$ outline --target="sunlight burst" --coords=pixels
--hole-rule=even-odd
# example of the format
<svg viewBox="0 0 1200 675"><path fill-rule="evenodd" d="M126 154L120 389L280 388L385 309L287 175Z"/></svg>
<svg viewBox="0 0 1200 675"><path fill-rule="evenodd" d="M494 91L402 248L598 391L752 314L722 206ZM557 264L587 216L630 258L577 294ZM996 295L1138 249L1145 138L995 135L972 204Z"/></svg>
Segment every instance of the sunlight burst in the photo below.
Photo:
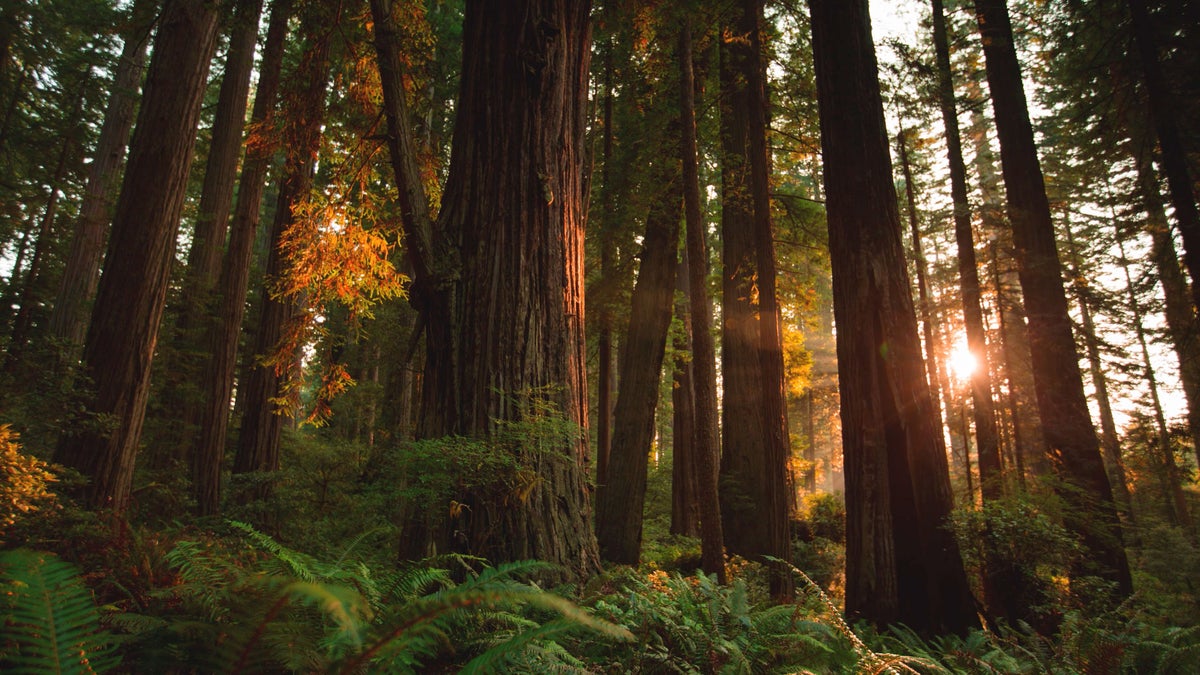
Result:
<svg viewBox="0 0 1200 675"><path fill-rule="evenodd" d="M969 350L966 345L960 344L953 351L950 355L948 361L949 368L954 376L960 381L966 381L971 377L978 365L977 359Z"/></svg>

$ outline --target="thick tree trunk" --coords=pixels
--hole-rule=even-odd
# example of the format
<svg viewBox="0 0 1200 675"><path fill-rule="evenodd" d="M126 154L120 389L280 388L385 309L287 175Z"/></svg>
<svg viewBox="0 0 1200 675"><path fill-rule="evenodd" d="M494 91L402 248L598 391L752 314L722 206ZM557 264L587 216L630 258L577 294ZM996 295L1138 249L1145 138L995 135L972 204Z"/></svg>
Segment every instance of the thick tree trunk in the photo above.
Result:
<svg viewBox="0 0 1200 675"><path fill-rule="evenodd" d="M583 317L583 133L590 36L589 1L529 0L514 4L494 0L468 4L464 26L463 67L451 166L438 223L441 242L461 242L436 251L413 159L389 2L372 0L377 46L388 114L393 166L401 191L407 240L416 278L416 299L426 319L427 357L421 432L426 438L457 434L489 440L504 422L534 421L529 399L544 399L568 422L587 430ZM573 576L588 576L600 566L584 476L588 459L586 432L538 452L513 451L523 471L534 477L527 496L510 495L507 504L478 495L463 495L469 506L453 524L455 547L500 560L537 558L558 564Z"/></svg>
<svg viewBox="0 0 1200 675"><path fill-rule="evenodd" d="M245 308L254 245L267 173L279 144L277 139L265 138L248 147L238 187L237 203L233 215L229 243L216 288L217 298L216 313L206 332L206 359L202 407L197 421L200 432L190 456L194 494L199 514L206 515L216 513L219 507L221 490L220 480L230 412L229 407L236 372L238 344ZM276 108L288 19L291 14L291 0L274 0L272 7L251 122L256 127L264 127Z"/></svg>
<svg viewBox="0 0 1200 675"><path fill-rule="evenodd" d="M62 364L75 364L86 337L88 310L99 282L100 265L113 197L122 175L120 169L124 161L146 59L150 24L147 15L157 2L153 0L136 0L131 10L131 28L125 35L121 54L118 58L103 123L88 172L84 194L49 323L50 335L63 343Z"/></svg>
<svg viewBox="0 0 1200 675"><path fill-rule="evenodd" d="M1120 526L1094 428L1090 420L1077 359L1050 212L1027 108L1005 0L977 0L976 6L1001 151L1001 158L1018 266L1028 320L1035 390L1050 458L1066 487L1060 492L1067 505L1066 522L1070 528L1082 536L1086 552L1075 575L1092 574L1113 582L1120 597L1130 593L1132 584Z"/></svg>
<svg viewBox="0 0 1200 675"><path fill-rule="evenodd" d="M940 424L925 376L915 316L900 238L900 227L866 0L847 2L810 0L814 55L820 114L837 334L847 512L846 613L882 625L901 621L922 634L964 632L976 623L975 608L956 542L945 525L953 503Z"/></svg>
<svg viewBox="0 0 1200 675"><path fill-rule="evenodd" d="M596 499L597 519L596 535L602 559L621 564L636 565L639 561L649 453L655 436L654 427L664 355L673 309L682 193L679 161L670 161L670 152L658 155L649 183L661 191L652 202L646 221L636 285L632 294L630 319L619 362L620 387L615 407L612 446L605 482ZM677 139L677 125L672 125L663 136L664 148Z"/></svg>
<svg viewBox="0 0 1200 675"><path fill-rule="evenodd" d="M769 198L769 161L766 143L766 99L759 24L762 10L758 0L746 0L734 6L732 23L725 29L721 44L722 228L724 282L722 313L722 412L721 501L726 545L734 552L753 558L767 555L785 559L788 554L788 433L784 404L781 335L778 304L775 295L775 264ZM776 575L775 579L790 582L790 575Z"/></svg>
<svg viewBox="0 0 1200 675"><path fill-rule="evenodd" d="M716 354L712 331L712 308L708 294L708 250L700 198L694 91L695 87L691 25L686 19L681 29L679 54L681 105L681 148L688 268L689 304L693 345L692 360L694 427L693 445L698 498L700 503L700 530L703 572L716 575L718 583L727 583L727 573L724 560L724 542L718 492L718 454L720 450L717 403Z"/></svg>
<svg viewBox="0 0 1200 675"><path fill-rule="evenodd" d="M233 473L270 472L279 470L279 444L284 415L279 414L277 402L296 374L296 363L277 361L265 364L261 360L275 357L288 324L296 320L301 310L298 299L272 296L271 288L287 271L287 263L280 245L284 236L297 222L295 209L308 195L312 187L328 88L331 9L313 5L303 9L300 29L306 40L305 54L294 79L296 90L283 94L296 105L287 117L282 139L287 155L270 237L261 313L253 344L255 358L238 396L246 401L233 467Z"/></svg>
<svg viewBox="0 0 1200 675"><path fill-rule="evenodd" d="M90 479L86 500L93 506L123 510L129 502L134 465L149 389L149 375L166 294L180 213L182 208L205 80L216 43L218 9L204 0L167 0L160 21L130 156L116 210L109 247L84 352L84 361L97 389L87 408L93 413L106 416L113 423L62 437L54 460L77 469Z"/></svg>

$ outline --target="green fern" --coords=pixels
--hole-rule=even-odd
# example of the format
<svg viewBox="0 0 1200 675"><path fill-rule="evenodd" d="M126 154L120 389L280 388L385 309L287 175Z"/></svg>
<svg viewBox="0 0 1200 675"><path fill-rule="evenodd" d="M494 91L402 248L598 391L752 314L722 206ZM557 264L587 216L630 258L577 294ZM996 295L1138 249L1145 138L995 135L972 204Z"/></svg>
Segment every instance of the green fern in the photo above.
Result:
<svg viewBox="0 0 1200 675"><path fill-rule="evenodd" d="M3 624L6 636L5 652L0 658L0 666L8 672L81 674L100 673L112 668L116 661L106 635L99 628L99 616L91 594L83 584L75 567L49 554L20 549L0 553L0 582L6 600Z"/></svg>

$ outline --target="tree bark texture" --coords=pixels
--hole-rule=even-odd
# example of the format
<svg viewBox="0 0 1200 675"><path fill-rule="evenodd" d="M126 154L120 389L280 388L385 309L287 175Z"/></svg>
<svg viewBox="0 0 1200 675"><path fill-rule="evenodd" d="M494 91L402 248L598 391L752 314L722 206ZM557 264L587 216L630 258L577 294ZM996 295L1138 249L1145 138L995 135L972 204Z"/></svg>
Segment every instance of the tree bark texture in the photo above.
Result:
<svg viewBox="0 0 1200 675"><path fill-rule="evenodd" d="M287 27L291 12L292 0L274 0L260 70L251 124L265 138L248 146L238 186L238 196L231 223L229 242L216 288L217 302L215 315L207 327L202 407L197 420L199 431L190 455L194 495L200 515L211 515L219 510L221 491L221 474L230 412L229 405L236 373L238 344L244 315L251 263L265 185L266 175L279 144L278 140L267 136L265 131L276 107Z"/></svg>
<svg viewBox="0 0 1200 675"><path fill-rule="evenodd" d="M612 447L605 482L596 499L597 519L596 534L602 559L621 564L636 565L639 561L649 455L655 434L654 427L664 355L672 315L679 242L682 193L679 158L669 151L654 153L649 183L660 191L657 199L652 200L646 221L636 285L631 298L630 322L623 341L619 366L620 387L614 411ZM662 137L663 150L677 144L678 123L670 124Z"/></svg>
<svg viewBox="0 0 1200 675"><path fill-rule="evenodd" d="M824 165L837 337L847 512L846 613L882 625L901 621L924 635L963 632L977 623L975 606L955 540L945 526L952 506L947 460L939 421L924 373L914 308L900 238L900 227L866 0L847 2L810 0Z"/></svg>
<svg viewBox="0 0 1200 675"><path fill-rule="evenodd" d="M62 438L54 459L79 470L90 479L86 500L93 506L122 510L129 502L135 458L148 396L150 370L165 298L205 82L216 41L218 10L205 0L167 0L162 13L122 188L117 204L104 272L98 291L83 358L96 389L87 409L112 421Z"/></svg>
<svg viewBox="0 0 1200 675"><path fill-rule="evenodd" d="M1064 485L1061 494L1068 506L1065 516L1069 528L1081 535L1087 551L1076 574L1094 574L1115 583L1120 596L1131 592L1131 578L1112 492L1100 453L1099 443L1089 416L1072 333L1050 211L1023 90L1021 74L1005 0L977 0L976 7L1001 150L1001 160L1018 267L1025 305L1036 396L1050 459Z"/></svg>
<svg viewBox="0 0 1200 675"><path fill-rule="evenodd" d="M462 75L450 170L438 222L440 250L434 251L434 235L414 209L425 208L415 173L395 55L389 3L372 0L392 141L392 162L400 184L410 255L414 265L417 301L427 320L427 357L420 433L427 438L454 434L493 439L500 423L529 420L528 398L545 398L567 422L587 430L583 290L583 133L590 36L590 2L577 0L480 1L467 4ZM444 541L495 560L537 558L558 564L573 576L587 576L599 568L585 477L588 454L585 432L574 440L554 449L518 453L517 462L536 479L527 495L510 495L507 503L466 494L469 506L450 526L462 535Z"/></svg>

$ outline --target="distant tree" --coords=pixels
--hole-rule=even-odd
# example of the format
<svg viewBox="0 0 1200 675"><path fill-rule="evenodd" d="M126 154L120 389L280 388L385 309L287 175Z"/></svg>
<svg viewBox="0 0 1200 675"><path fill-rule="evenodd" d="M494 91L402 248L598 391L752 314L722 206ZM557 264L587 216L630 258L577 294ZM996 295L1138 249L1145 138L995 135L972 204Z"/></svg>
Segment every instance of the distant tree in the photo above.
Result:
<svg viewBox="0 0 1200 675"><path fill-rule="evenodd" d="M215 47L218 19L218 9L204 0L167 0L163 8L129 159L116 208L109 247L84 352L84 363L96 386L86 408L97 417L85 428L62 436L54 460L79 470L88 477L87 500L92 506L124 509L129 502L134 465L149 391L149 375L165 299L187 175L196 138L196 128L205 81Z"/></svg>
<svg viewBox="0 0 1200 675"><path fill-rule="evenodd" d="M837 334L847 512L846 613L882 625L901 622L924 634L963 632L976 623L976 610L957 545L945 526L952 504L946 455L940 427L924 373L915 316L900 238L900 226L866 0L847 3L810 0L818 91Z"/></svg>

